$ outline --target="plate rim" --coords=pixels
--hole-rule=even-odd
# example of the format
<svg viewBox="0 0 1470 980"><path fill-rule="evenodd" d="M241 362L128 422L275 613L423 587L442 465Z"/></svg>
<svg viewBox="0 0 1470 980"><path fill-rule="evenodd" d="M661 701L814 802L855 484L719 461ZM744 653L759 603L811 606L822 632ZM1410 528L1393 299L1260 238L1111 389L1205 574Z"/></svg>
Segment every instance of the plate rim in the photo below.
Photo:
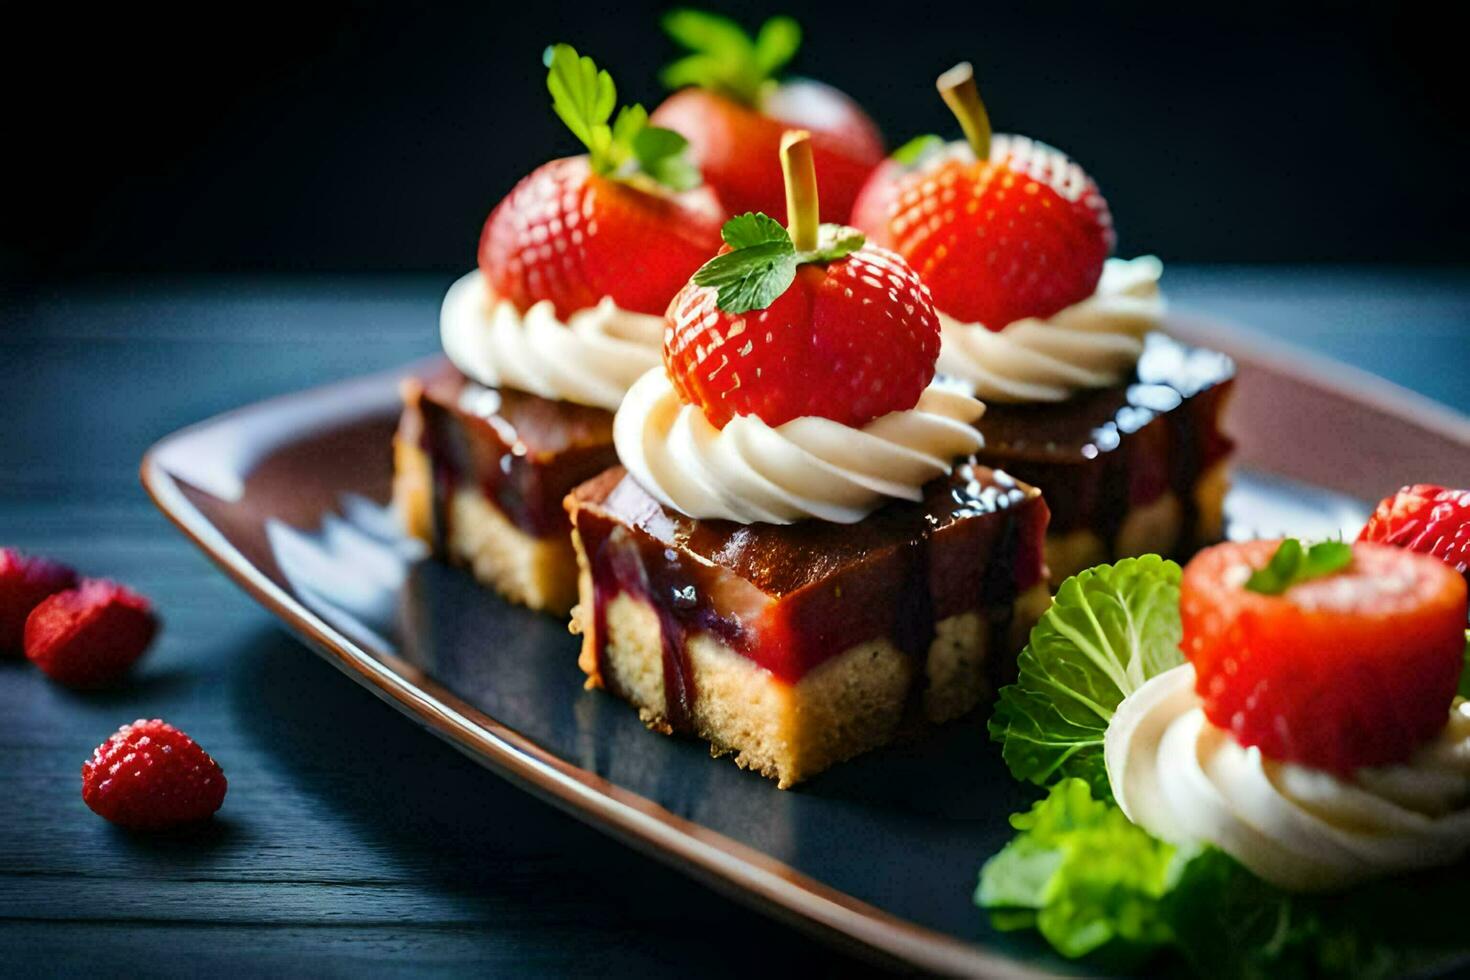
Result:
<svg viewBox="0 0 1470 980"><path fill-rule="evenodd" d="M159 510L231 580L315 652L382 699L494 773L611 836L699 880L723 894L861 955L940 973L1040 978L1053 975L993 950L909 921L827 885L752 847L670 811L654 801L562 759L472 705L404 661L381 662L322 619L252 564L182 492L181 483L160 461L178 442L269 410L279 410L310 397L324 400L347 389L399 379L427 362L423 359L394 369L345 379L252 402L180 428L155 442L141 458L141 484ZM1245 350L1311 386L1337 393L1470 447L1470 417L1395 382L1226 319L1187 309L1170 311L1168 332L1192 343L1204 343L1237 358ZM303 434L295 431L272 444L274 449ZM344 413L338 423L354 420Z"/></svg>
<svg viewBox="0 0 1470 980"><path fill-rule="evenodd" d="M385 383L408 372L407 367L360 376L254 402L193 423L161 438L144 453L139 470L141 483L154 504L175 527L239 587L315 652L373 693L491 771L613 837L697 879L721 893L868 958L940 973L1032 978L1054 976L1000 953L896 916L822 882L757 849L672 812L656 802L556 756L516 730L471 705L406 662L390 656L398 668L371 655L274 582L244 555L183 493L180 481L159 461L177 442L269 407L278 408L310 394L321 396L375 379Z"/></svg>

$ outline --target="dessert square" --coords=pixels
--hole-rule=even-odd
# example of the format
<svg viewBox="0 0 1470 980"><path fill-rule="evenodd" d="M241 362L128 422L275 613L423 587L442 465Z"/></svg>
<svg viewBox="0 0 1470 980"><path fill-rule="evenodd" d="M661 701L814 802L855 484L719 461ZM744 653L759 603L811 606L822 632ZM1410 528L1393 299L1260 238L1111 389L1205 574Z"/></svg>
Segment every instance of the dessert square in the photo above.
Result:
<svg viewBox="0 0 1470 980"><path fill-rule="evenodd" d="M1014 656L1048 600L1042 552L1048 509L1035 489L969 460L925 486L922 502L893 501L854 525L810 520L785 526L690 519L661 505L619 466L577 487L566 499L580 570L580 594L571 629L582 636L580 663L590 687L600 687L636 705L646 723L657 731L698 734L719 753L788 787L846 759L887 743L908 729L951 720L968 712L1014 669Z"/></svg>
<svg viewBox="0 0 1470 980"><path fill-rule="evenodd" d="M1147 553L1182 557L1223 537L1223 499L1228 485L1228 458L1234 445L1219 425L1235 374L1233 362L1223 354L1188 346L1157 332L1146 336L1144 351L1131 377L1118 385L1081 392L1062 402L1011 404L992 401L978 424L987 442L978 459L1042 490L1051 512L1046 557L1053 583L1093 565Z"/></svg>
<svg viewBox="0 0 1470 980"><path fill-rule="evenodd" d="M394 502L408 531L428 543L436 556L469 568L480 581L520 604L558 614L567 614L576 599L576 563L562 500L574 486L617 462L612 443L612 414L607 411L512 390L486 388L448 366L429 376L404 383L404 411L395 442Z"/></svg>

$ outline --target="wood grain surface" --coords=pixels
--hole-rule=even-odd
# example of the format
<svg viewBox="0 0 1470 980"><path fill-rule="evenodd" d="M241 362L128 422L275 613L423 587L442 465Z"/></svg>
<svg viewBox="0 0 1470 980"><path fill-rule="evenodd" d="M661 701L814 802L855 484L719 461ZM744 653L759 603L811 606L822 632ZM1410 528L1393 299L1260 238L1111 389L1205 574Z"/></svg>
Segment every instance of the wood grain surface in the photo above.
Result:
<svg viewBox="0 0 1470 980"><path fill-rule="evenodd" d="M166 629L131 681L111 691L81 696L51 684L23 663L0 663L0 974L387 974L410 973L734 975L780 967L849 976L860 965L607 839L465 760L280 633L271 618L226 581L147 503L135 476L145 446L178 426L262 397L388 367L434 350L438 299L447 279L115 283L4 300L0 327L0 543L54 556L90 574L119 578L154 598ZM1177 304L1198 306L1365 367L1465 411L1470 410L1470 281L1458 271L1171 269L1167 283ZM222 764L231 783L226 805L213 825L183 836L141 839L117 832L85 809L79 795L79 766L92 747L126 720L161 716L193 734Z"/></svg>

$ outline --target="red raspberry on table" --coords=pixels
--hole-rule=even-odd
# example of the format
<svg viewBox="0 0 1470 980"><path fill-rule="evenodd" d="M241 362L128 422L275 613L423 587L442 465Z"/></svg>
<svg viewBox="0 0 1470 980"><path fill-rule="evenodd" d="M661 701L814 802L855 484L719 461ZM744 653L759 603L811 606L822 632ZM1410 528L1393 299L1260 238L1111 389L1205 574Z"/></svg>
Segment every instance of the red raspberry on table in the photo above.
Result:
<svg viewBox="0 0 1470 980"><path fill-rule="evenodd" d="M0 548L0 656L22 656L24 629L27 617L36 606L50 595L74 587L77 582L76 573L68 567L44 558L26 556L13 549Z"/></svg>
<svg viewBox="0 0 1470 980"><path fill-rule="evenodd" d="M1250 573L1266 566L1282 542L1253 541L1218 545L1202 552L1185 568L1181 582L1182 649L1196 669L1198 693L1209 721L1268 756L1346 775L1361 767L1400 763L1444 728L1463 667L1467 590L1465 580L1441 563L1415 553L1372 543L1357 543L1351 547L1351 563L1339 571L1293 584L1274 595L1245 588Z"/></svg>
<svg viewBox="0 0 1470 980"><path fill-rule="evenodd" d="M94 750L92 757L82 765L82 796L87 806L105 819L130 829L153 830L203 820L217 811L223 803L228 783L218 763L187 735L161 720L139 720L122 728Z"/></svg>
<svg viewBox="0 0 1470 980"><path fill-rule="evenodd" d="M1450 489L1435 485L1419 484L1404 487L1380 503L1357 540L1379 542L1429 555L1439 559L1470 579L1470 490Z"/></svg>
<svg viewBox="0 0 1470 980"><path fill-rule="evenodd" d="M89 579L77 588L59 592L42 601L30 614L25 624L24 645L27 658L54 680L71 687L90 688L104 686L120 677L146 650L157 632L159 623L147 599L115 583Z"/></svg>

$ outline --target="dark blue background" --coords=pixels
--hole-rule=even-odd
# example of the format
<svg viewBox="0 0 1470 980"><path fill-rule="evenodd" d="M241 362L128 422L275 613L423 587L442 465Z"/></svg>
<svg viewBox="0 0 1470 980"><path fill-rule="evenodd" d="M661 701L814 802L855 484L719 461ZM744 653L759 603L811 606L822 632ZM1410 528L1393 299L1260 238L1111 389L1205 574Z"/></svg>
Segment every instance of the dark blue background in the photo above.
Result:
<svg viewBox="0 0 1470 980"><path fill-rule="evenodd" d="M10 208L0 228L0 270L14 279L139 272L456 270L471 264L480 222L513 181L547 158L576 148L548 108L539 53L550 40L571 41L611 69L625 96L654 104L661 96L654 73L675 51L655 27L662 2L386 4L334 1L310 4L257 3L215 12L177 3L81 11L54 5L7 12L11 50L0 66L6 89ZM866 105L894 144L925 131L957 132L931 84L937 73L963 57L974 61L997 128L1030 134L1070 151L1096 176L1114 208L1125 254L1152 250L1168 260L1463 262L1470 258L1470 201L1461 178L1469 144L1461 40L1430 4L1053 2L1042 3L815 2L735 5L752 26L762 14L790 10L807 28L795 70L836 83Z"/></svg>

